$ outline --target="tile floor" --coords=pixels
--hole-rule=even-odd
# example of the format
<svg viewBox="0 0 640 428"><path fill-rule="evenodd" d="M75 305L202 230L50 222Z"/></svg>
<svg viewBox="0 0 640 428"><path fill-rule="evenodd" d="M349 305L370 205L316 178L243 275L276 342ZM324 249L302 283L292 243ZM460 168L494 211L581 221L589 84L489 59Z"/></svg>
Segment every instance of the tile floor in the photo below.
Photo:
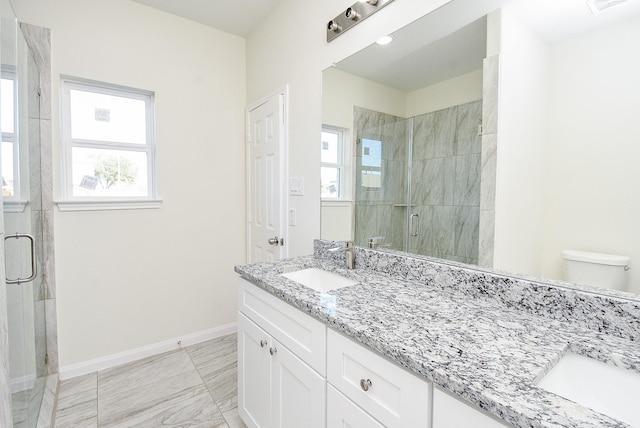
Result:
<svg viewBox="0 0 640 428"><path fill-rule="evenodd" d="M229 428L246 427L237 414L237 336L233 334L205 342L94 373L62 381L60 385L55 423L55 428L80 427L176 427Z"/></svg>

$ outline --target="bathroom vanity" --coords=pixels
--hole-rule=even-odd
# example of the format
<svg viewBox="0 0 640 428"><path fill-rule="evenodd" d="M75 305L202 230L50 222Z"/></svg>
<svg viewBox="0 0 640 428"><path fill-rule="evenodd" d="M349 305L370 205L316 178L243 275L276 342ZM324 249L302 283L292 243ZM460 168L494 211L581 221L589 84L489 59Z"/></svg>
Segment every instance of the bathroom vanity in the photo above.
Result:
<svg viewBox="0 0 640 428"><path fill-rule="evenodd" d="M634 415L624 415L628 424L539 387L538 383L565 354L578 354L636 374L640 365L640 350L637 343L640 333L640 303L612 294L608 297L588 294L587 290L564 288L554 284L507 277L500 274L387 251L357 248L355 271L344 268L344 253L327 252L336 242L316 241L314 256L235 267L239 278L238 325L239 413L249 427L282 426L331 427L499 427L508 426L573 427L609 427L632 426ZM323 292L282 275L291 272L301 272L312 268L336 274L356 283Z"/></svg>

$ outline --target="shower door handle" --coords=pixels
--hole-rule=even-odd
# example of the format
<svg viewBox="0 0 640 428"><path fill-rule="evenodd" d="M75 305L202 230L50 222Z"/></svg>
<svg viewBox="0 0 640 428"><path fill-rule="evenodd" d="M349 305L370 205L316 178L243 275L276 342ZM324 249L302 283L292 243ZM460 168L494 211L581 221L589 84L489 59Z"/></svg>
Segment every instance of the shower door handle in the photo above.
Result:
<svg viewBox="0 0 640 428"><path fill-rule="evenodd" d="M410 219L411 225L411 231L410 235L413 237L417 237L418 236L419 222L419 215L415 213L413 214L412 214Z"/></svg>
<svg viewBox="0 0 640 428"><path fill-rule="evenodd" d="M12 279L6 278L6 284L19 284L29 282L34 280L37 274L36 262L35 251L35 239L32 235L24 233L16 233L11 235L6 235L4 238L5 241L12 238L16 239L25 238L29 239L30 243L31 255L31 275L26 278L22 278Z"/></svg>

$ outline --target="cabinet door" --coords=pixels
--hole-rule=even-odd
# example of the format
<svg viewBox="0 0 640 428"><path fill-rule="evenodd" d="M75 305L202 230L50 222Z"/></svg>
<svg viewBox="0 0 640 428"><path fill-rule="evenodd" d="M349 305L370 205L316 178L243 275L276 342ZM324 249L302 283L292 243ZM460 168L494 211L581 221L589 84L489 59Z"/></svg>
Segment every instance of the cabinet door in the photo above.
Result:
<svg viewBox="0 0 640 428"><path fill-rule="evenodd" d="M372 417L350 400L339 392L329 384L327 387L327 428L385 428L379 423Z"/></svg>
<svg viewBox="0 0 640 428"><path fill-rule="evenodd" d="M272 344L272 339L268 334L239 312L238 317L238 412L249 428L265 428L270 427L270 360L269 349Z"/></svg>
<svg viewBox="0 0 640 428"><path fill-rule="evenodd" d="M435 387L433 395L433 421L432 428L456 428L463 427L486 428L503 428L511 426L505 422L498 419L489 413L445 392L438 387Z"/></svg>
<svg viewBox="0 0 640 428"><path fill-rule="evenodd" d="M272 426L278 428L325 428L325 380L316 372L285 347L275 340L274 345L270 350L274 354L271 361L272 377L271 383L272 411Z"/></svg>

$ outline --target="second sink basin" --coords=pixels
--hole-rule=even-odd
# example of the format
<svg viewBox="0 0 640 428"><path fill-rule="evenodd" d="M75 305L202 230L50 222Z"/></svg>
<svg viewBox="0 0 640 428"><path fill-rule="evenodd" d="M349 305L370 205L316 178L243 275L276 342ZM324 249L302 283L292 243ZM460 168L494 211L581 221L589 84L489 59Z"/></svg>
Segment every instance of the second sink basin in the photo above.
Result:
<svg viewBox="0 0 640 428"><path fill-rule="evenodd" d="M316 268L310 268L292 272L280 274L282 276L318 291L328 291L333 290L347 286L354 285L359 282L335 273Z"/></svg>
<svg viewBox="0 0 640 428"><path fill-rule="evenodd" d="M634 426L640 426L640 408L637 404L638 396L640 389L640 373L615 366L573 353L568 353L544 376L538 384L539 387L568 399L596 411Z"/></svg>

